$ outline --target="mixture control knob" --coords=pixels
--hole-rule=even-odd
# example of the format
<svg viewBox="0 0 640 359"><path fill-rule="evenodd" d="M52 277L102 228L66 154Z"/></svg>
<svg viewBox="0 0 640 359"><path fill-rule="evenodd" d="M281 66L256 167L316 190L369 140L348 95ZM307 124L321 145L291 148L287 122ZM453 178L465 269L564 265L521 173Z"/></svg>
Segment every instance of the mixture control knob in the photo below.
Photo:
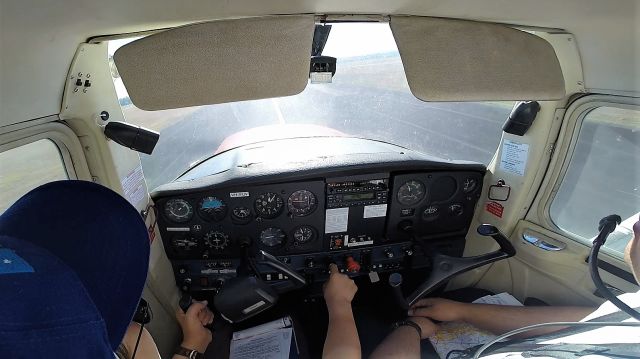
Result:
<svg viewBox="0 0 640 359"><path fill-rule="evenodd" d="M392 250L390 249L388 249L384 251L384 256L385 254L386 258L390 258L388 259L394 258L394 254Z"/></svg>
<svg viewBox="0 0 640 359"><path fill-rule="evenodd" d="M346 259L346 267L347 271L351 273L355 273L359 272L361 267L359 263L351 256L348 256Z"/></svg>
<svg viewBox="0 0 640 359"><path fill-rule="evenodd" d="M315 266L315 261L313 257L312 257L305 259L305 266L308 268L314 268Z"/></svg>

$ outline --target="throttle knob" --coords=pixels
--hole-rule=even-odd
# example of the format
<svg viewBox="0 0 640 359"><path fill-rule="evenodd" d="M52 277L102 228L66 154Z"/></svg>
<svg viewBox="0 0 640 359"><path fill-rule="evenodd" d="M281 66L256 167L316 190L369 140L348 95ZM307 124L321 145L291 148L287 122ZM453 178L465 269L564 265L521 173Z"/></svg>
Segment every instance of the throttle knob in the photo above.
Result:
<svg viewBox="0 0 640 359"><path fill-rule="evenodd" d="M347 271L351 273L355 273L359 272L361 267L359 263L351 256L350 256L346 258L346 265Z"/></svg>

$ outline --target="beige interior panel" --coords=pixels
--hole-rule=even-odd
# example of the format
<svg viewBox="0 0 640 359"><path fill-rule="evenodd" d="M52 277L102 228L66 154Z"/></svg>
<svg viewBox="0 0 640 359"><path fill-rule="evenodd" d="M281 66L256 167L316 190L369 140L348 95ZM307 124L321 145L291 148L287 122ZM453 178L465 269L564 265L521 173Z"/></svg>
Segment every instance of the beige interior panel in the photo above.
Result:
<svg viewBox="0 0 640 359"><path fill-rule="evenodd" d="M270 17L237 19L202 23L180 27L152 35L127 44L116 51L114 60L132 101L137 107L147 110L156 110L293 95L304 90L308 77L311 48L315 23L313 16L276 16Z"/></svg>
<svg viewBox="0 0 640 359"><path fill-rule="evenodd" d="M590 277L588 266L585 260L589 253L589 247L564 238L562 236L526 221L520 221L511 239L518 254L509 260L508 269L514 279L511 288L505 288L504 267L494 265L483 277L478 283L478 287L498 291L511 289L513 295L522 300L528 297L535 297L543 300L552 305L579 305L596 306L605 300L595 295L595 287ZM638 290L637 286L600 269L601 276L606 283L626 292L634 292ZM560 250L545 250L531 244L523 239L524 233L532 235L541 240L553 245L560 246Z"/></svg>
<svg viewBox="0 0 640 359"><path fill-rule="evenodd" d="M537 36L503 25L470 21L436 18L404 16L392 16L390 22L391 28L396 40L411 91L417 97L426 101L473 101L496 100L553 100L563 98L565 94L564 78L558 59L551 44Z"/></svg>

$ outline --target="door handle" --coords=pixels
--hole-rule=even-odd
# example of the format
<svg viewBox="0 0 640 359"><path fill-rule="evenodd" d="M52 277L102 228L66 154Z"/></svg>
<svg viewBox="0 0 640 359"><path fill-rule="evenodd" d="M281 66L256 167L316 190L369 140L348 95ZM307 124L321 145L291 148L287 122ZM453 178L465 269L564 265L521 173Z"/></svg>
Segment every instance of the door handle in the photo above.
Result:
<svg viewBox="0 0 640 359"><path fill-rule="evenodd" d="M526 242L539 248L548 251L560 251L566 248L566 244L557 241L558 245L547 242L541 239L536 236L529 233L523 233L522 237Z"/></svg>

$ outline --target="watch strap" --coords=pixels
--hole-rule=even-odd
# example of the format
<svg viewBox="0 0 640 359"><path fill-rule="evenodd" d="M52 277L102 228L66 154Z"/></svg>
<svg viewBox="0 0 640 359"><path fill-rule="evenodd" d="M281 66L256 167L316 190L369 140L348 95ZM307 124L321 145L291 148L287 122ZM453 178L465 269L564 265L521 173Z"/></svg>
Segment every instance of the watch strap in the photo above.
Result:
<svg viewBox="0 0 640 359"><path fill-rule="evenodd" d="M204 359L204 354L197 351L193 349L188 349L181 346L176 349L175 354L183 356L189 359Z"/></svg>
<svg viewBox="0 0 640 359"><path fill-rule="evenodd" d="M418 334L420 339L422 339L422 330L420 326L416 323L410 320L403 320L401 321L395 322L392 327L394 330L402 326L408 326L412 327L416 330Z"/></svg>

